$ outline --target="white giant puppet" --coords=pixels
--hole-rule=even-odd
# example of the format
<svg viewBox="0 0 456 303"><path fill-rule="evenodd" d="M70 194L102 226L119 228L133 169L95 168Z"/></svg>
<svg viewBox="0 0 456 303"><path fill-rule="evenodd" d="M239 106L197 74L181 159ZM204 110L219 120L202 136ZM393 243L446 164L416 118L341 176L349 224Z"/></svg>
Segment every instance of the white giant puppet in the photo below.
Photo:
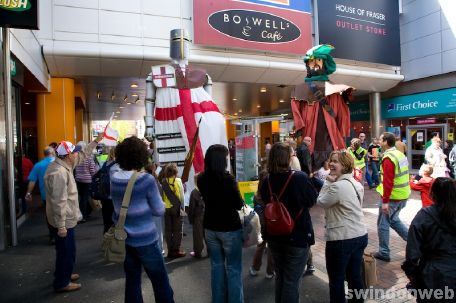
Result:
<svg viewBox="0 0 456 303"><path fill-rule="evenodd" d="M187 30L176 29L171 31L170 51L171 63L167 65L153 66L152 71L148 76L146 81L145 118L146 131L145 138L154 142L156 157L160 165L172 162L177 163L180 175L183 171L185 158L192 144L199 123L199 137L195 147L194 157L186 187L187 197L194 187L194 174L204 171L204 156L208 147L214 144L222 144L227 146L225 120L211 96L212 90L212 80L205 71L188 65L188 58L190 41Z"/></svg>

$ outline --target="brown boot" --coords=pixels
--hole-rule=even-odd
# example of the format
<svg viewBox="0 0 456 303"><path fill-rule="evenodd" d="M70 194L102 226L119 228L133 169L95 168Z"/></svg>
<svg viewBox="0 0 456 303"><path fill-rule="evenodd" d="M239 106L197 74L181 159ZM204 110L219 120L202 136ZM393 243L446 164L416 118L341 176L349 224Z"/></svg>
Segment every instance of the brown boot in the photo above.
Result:
<svg viewBox="0 0 456 303"><path fill-rule="evenodd" d="M81 284L70 282L68 285L62 288L55 290L57 292L70 292L78 290L81 288Z"/></svg>
<svg viewBox="0 0 456 303"><path fill-rule="evenodd" d="M185 256L187 254L183 251L171 251L173 252L168 252L168 256L166 256L170 259L180 258Z"/></svg>

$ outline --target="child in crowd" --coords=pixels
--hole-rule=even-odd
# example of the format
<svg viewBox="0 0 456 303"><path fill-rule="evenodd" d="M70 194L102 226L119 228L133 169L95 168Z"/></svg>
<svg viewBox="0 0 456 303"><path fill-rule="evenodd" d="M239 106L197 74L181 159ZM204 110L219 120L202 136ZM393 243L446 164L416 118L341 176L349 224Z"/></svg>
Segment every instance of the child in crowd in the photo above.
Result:
<svg viewBox="0 0 456 303"><path fill-rule="evenodd" d="M423 177L416 181L414 176L410 181L410 186L412 190L419 191L421 192L422 208L427 207L433 204L433 202L429 195L429 192L431 188L432 184L434 180L435 179L430 176L433 174L433 167L430 165L424 165L422 168L423 173Z"/></svg>
<svg viewBox="0 0 456 303"><path fill-rule="evenodd" d="M197 258L201 258L204 247L204 229L203 224L205 205L202 197L197 187L191 192L188 211L188 216L189 222L193 227L193 251L189 254L193 257ZM194 178L195 178L195 185L197 184L197 180L198 174L196 174Z"/></svg>
<svg viewBox="0 0 456 303"><path fill-rule="evenodd" d="M325 181L330 172L329 166L329 162L330 161L326 160L323 165L318 171L314 173L314 177L322 181L323 182Z"/></svg>
<svg viewBox="0 0 456 303"><path fill-rule="evenodd" d="M267 242L263 240L259 245L258 243L252 264L249 270L250 276L257 276L262 264L262 258L266 249L267 252L267 259L266 278L271 279L275 276L274 269L273 260L272 255L267 247ZM267 171L264 170L259 173L259 180L258 189L254 197L254 208L255 212L259 215L261 226L262 234L265 228L264 213L264 203L261 198L259 190L261 187L264 179L267 175Z"/></svg>

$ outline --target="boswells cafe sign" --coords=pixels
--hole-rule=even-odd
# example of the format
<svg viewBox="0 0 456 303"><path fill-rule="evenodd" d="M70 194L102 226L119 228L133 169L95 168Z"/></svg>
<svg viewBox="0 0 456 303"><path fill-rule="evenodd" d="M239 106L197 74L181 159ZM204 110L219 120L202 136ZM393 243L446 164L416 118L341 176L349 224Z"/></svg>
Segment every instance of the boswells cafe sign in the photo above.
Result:
<svg viewBox="0 0 456 303"><path fill-rule="evenodd" d="M228 0L194 0L194 40L195 44L269 51L274 52L289 53L302 55L311 45L311 7L310 0L244 0L240 1Z"/></svg>
<svg viewBox="0 0 456 303"><path fill-rule="evenodd" d="M0 0L0 27L18 28L27 29L32 29L39 30L38 21L38 0Z"/></svg>

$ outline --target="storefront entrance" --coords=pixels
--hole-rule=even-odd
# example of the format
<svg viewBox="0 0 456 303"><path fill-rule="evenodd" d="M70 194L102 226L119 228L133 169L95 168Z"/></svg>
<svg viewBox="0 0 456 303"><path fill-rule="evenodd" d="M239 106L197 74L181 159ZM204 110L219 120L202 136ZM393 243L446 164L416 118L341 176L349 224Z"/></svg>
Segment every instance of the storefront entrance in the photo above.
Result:
<svg viewBox="0 0 456 303"><path fill-rule="evenodd" d="M417 174L419 170L424 161L426 148L432 138L434 133L437 133L443 142L447 137L448 130L447 128L447 124L430 124L426 125L411 125L406 127L407 139L407 155L410 166L411 173Z"/></svg>

